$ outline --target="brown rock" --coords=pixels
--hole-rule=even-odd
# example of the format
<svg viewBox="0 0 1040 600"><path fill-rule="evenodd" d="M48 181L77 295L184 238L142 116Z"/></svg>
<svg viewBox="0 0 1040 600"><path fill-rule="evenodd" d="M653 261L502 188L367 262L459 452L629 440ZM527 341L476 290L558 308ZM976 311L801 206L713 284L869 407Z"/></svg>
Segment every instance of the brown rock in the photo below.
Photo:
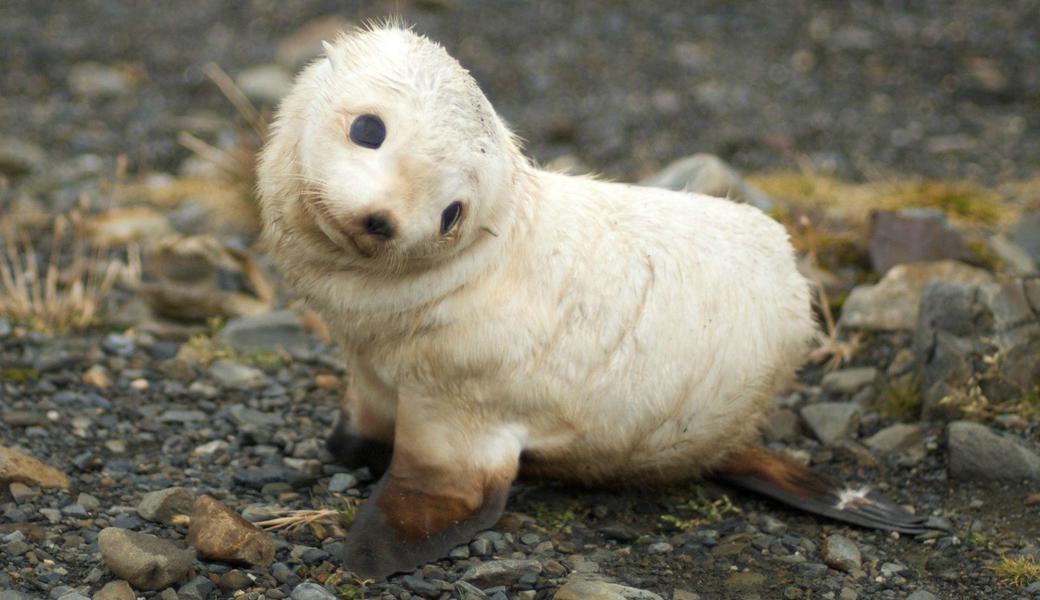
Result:
<svg viewBox="0 0 1040 600"><path fill-rule="evenodd" d="M102 390L106 389L110 384L110 379L107 371L102 365L94 365L85 371L81 377L82 382Z"/></svg>
<svg viewBox="0 0 1040 600"><path fill-rule="evenodd" d="M123 580L116 580L108 583L93 595L93 600L135 600L136 596L133 590L127 582Z"/></svg>
<svg viewBox="0 0 1040 600"><path fill-rule="evenodd" d="M211 496L205 495L198 498L193 507L187 541L205 558L238 564L267 567L274 561L275 545L263 531Z"/></svg>
<svg viewBox="0 0 1040 600"><path fill-rule="evenodd" d="M39 486L45 488L56 488L67 489L70 484L68 477L56 469L47 465L36 459L12 449L0 446L0 483L18 482L33 486Z"/></svg>
<svg viewBox="0 0 1040 600"><path fill-rule="evenodd" d="M960 234L947 220L941 211L929 209L908 209L899 212L879 211L873 215L869 252L872 265L877 273L884 273L895 265L923 261L932 261L945 259L971 260L972 254Z"/></svg>

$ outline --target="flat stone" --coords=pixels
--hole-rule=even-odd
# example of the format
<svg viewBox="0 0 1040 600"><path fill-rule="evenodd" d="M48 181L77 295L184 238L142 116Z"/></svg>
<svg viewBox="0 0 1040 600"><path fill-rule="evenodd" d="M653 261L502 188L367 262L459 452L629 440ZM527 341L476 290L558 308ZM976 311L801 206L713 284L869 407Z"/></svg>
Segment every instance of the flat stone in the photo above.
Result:
<svg viewBox="0 0 1040 600"><path fill-rule="evenodd" d="M310 582L305 582L296 586L291 593L291 600L337 600L338 596L333 593L324 587L318 584Z"/></svg>
<svg viewBox="0 0 1040 600"><path fill-rule="evenodd" d="M898 265L888 271L876 285L860 285L852 290L842 307L840 326L847 328L873 330L913 330L917 325L920 302L927 284L934 280L962 283L985 283L993 281L993 275L986 271L958 262L949 260Z"/></svg>
<svg viewBox="0 0 1040 600"><path fill-rule="evenodd" d="M42 488L52 488L67 489L70 484L69 478L62 472L32 457L11 448L0 446L0 483L20 482L30 486L38 486Z"/></svg>
<svg viewBox="0 0 1040 600"><path fill-rule="evenodd" d="M354 475L347 473L337 473L331 477L328 490L334 493L341 493L358 486L358 480Z"/></svg>
<svg viewBox="0 0 1040 600"><path fill-rule="evenodd" d="M6 136L0 136L0 174L13 177L27 174L40 169L46 160L45 152L37 145L31 142Z"/></svg>
<svg viewBox="0 0 1040 600"><path fill-rule="evenodd" d="M759 590L765 586L769 579L763 574L749 571L745 572L734 573L727 577L724 583L725 588L732 593L744 595Z"/></svg>
<svg viewBox="0 0 1040 600"><path fill-rule="evenodd" d="M865 445L875 451L886 453L907 450L916 445L920 444L923 438L923 431L921 427L913 424L897 423L881 430L864 440Z"/></svg>
<svg viewBox="0 0 1040 600"><path fill-rule="evenodd" d="M821 553L824 563L833 568L848 573L861 568L862 560L861 552L855 543L845 536L834 534L824 540L821 547Z"/></svg>
<svg viewBox="0 0 1040 600"><path fill-rule="evenodd" d="M1040 456L1012 436L998 434L982 424L968 421L951 422L947 427L948 468L950 477L954 479L972 481L988 481L1003 480L1007 481L1040 480Z"/></svg>
<svg viewBox="0 0 1040 600"><path fill-rule="evenodd" d="M204 495L196 499L191 515L191 520L187 540L204 558L249 566L268 567L273 562L275 550L274 542L260 529L240 516L239 514L210 496Z"/></svg>
<svg viewBox="0 0 1040 600"><path fill-rule="evenodd" d="M226 359L221 359L213 363L209 370L210 376L222 386L235 389L250 389L258 387L264 383L267 377L258 369Z"/></svg>
<svg viewBox="0 0 1040 600"><path fill-rule="evenodd" d="M151 535L112 527L108 527L99 534L98 541L102 556L106 565L113 574L129 583L133 588L141 590L160 590L185 580L196 553L190 549L184 549L170 541Z"/></svg>
<svg viewBox="0 0 1040 600"><path fill-rule="evenodd" d="M861 415L861 409L857 402L820 402L802 407L801 414L803 419L816 438L825 444L830 445L840 440L850 437L855 431Z"/></svg>
<svg viewBox="0 0 1040 600"><path fill-rule="evenodd" d="M907 596L905 600L939 600L939 598L934 594L926 590L917 590Z"/></svg>
<svg viewBox="0 0 1040 600"><path fill-rule="evenodd" d="M170 523L176 515L191 515L195 499L191 493L180 487L172 487L151 492L144 495L137 507L138 514L143 518L150 521L160 523Z"/></svg>
<svg viewBox="0 0 1040 600"><path fill-rule="evenodd" d="M127 581L123 580L115 580L106 584L92 596L92 600L136 600L136 595Z"/></svg>
<svg viewBox="0 0 1040 600"><path fill-rule="evenodd" d="M664 600L661 596L652 592L598 580L590 579L580 576L571 576L567 581L555 594L554 600Z"/></svg>
<svg viewBox="0 0 1040 600"><path fill-rule="evenodd" d="M685 191L730 199L737 202L750 204L768 212L777 205L774 199L746 182L734 169L719 157L709 154L700 153L674 161L658 173L640 182L640 185L663 188L678 191Z"/></svg>
<svg viewBox="0 0 1040 600"><path fill-rule="evenodd" d="M484 562L468 569L464 574L462 579L480 587L485 588L503 585L512 585L523 575L529 572L540 573L542 569L541 565L537 560L521 559L502 559Z"/></svg>
<svg viewBox="0 0 1040 600"><path fill-rule="evenodd" d="M971 260L973 256L960 234L948 221L944 213L934 209L908 209L900 211L876 211L872 218L869 252L872 265L876 272L884 273L897 264L949 259L956 260Z"/></svg>
<svg viewBox="0 0 1040 600"><path fill-rule="evenodd" d="M301 319L296 313L286 310L281 310L256 315L239 317L228 322L218 335L217 340L243 353L284 350L293 354L305 352L312 344L304 329Z"/></svg>
<svg viewBox="0 0 1040 600"><path fill-rule="evenodd" d="M821 386L824 391L836 394L851 394L872 383L877 379L877 369L873 367L859 367L842 369L825 374L821 382Z"/></svg>

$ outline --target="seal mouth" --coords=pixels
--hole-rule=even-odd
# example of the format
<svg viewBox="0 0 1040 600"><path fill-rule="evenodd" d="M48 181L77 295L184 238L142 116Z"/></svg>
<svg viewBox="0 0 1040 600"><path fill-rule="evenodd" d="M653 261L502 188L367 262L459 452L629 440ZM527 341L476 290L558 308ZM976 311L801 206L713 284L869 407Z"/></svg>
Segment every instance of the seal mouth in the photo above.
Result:
<svg viewBox="0 0 1040 600"><path fill-rule="evenodd" d="M369 258L374 257L374 252L361 246L347 228L341 225L326 205L322 197L312 197L309 202L304 202L322 233L334 244L342 248L345 246L339 238L345 238L348 248L362 257Z"/></svg>

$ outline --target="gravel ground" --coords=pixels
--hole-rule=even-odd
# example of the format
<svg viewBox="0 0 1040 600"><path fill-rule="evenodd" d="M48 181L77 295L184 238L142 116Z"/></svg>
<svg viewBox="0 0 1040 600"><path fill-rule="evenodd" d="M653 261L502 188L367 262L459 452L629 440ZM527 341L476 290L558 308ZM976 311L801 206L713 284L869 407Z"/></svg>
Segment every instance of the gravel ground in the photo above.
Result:
<svg viewBox="0 0 1040 600"><path fill-rule="evenodd" d="M305 22L335 12L353 21L398 10L467 65L540 162L570 155L619 180L636 180L691 152L713 152L746 172L798 167L806 156L818 168L856 179L895 174L997 181L1035 177L1040 146L1040 10L1036 2L922 2L898 11L877 2L844 7L828 2L481 2L470 0L359 3L321 2L61 3L8 0L1 4L0 137L34 144L44 153L30 165L46 182L39 200L52 211L71 206L88 180L112 172L117 154L128 157L130 174L176 173L188 155L175 139L184 128L220 145L232 135L233 111L201 70L211 60L233 75L275 60L276 43ZM841 526L709 482L651 489L581 490L536 481L518 484L500 525L446 559L407 576L365 586L338 571L339 537L327 527L277 531L273 566L196 559L182 581L137 596L165 598L324 598L304 580L322 582L345 597L551 598L570 576L603 577L668 598L903 599L1040 597L1040 584L1007 585L988 568L1003 555L1040 558L1036 486L950 480L943 422L922 421L912 453L868 451L864 440L897 420L868 409L836 444L822 444L795 413L808 404L855 401L866 406L879 396L907 336L873 335L852 365L878 368L877 382L836 388L815 368L801 374L802 389L783 400L793 418L772 443L851 483L878 483L890 497L950 523L952 531L913 539ZM17 446L69 476L70 491L5 486L0 494L0 599L88 596L113 579L98 547L100 530L114 526L181 542L189 533L184 521L152 522L138 508L145 493L182 486L194 498L207 493L255 522L288 509L341 508L366 494L371 477L333 465L320 444L332 424L342 368L319 340L304 335L289 358L233 356L228 362L184 361L182 339L137 331L53 336L16 330L0 319L0 446ZM1036 422L1009 417L992 421L992 428L1034 445L1040 438ZM86 372L105 373L108 386L83 381Z"/></svg>

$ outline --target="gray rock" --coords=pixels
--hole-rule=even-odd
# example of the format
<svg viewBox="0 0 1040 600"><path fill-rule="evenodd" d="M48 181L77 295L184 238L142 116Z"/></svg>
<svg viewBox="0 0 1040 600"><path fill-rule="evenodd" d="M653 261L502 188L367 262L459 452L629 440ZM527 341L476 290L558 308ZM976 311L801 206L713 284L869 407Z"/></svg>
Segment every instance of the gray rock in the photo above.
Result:
<svg viewBox="0 0 1040 600"><path fill-rule="evenodd" d="M661 596L652 592L603 581L595 580L575 575L570 577L567 581L555 594L554 600L664 600Z"/></svg>
<svg viewBox="0 0 1040 600"><path fill-rule="evenodd" d="M344 492L357 486L358 482L357 478L351 474L347 473L337 473L331 477L328 490L331 492L338 493Z"/></svg>
<svg viewBox="0 0 1040 600"><path fill-rule="evenodd" d="M252 389L263 385L266 379L264 373L258 369L225 359L214 361L209 370L210 376L222 386L235 389Z"/></svg>
<svg viewBox="0 0 1040 600"><path fill-rule="evenodd" d="M113 333L106 336L102 341L101 345L103 349L110 353L118 356L127 357L131 356L135 352L136 345L133 339L128 336L120 334Z"/></svg>
<svg viewBox="0 0 1040 600"><path fill-rule="evenodd" d="M862 560L861 552L854 542L845 536L835 534L826 538L821 547L821 553L824 563L833 568L847 573L861 568Z"/></svg>
<svg viewBox="0 0 1040 600"><path fill-rule="evenodd" d="M204 412L197 410L185 410L171 409L165 411L158 417L158 421L164 423L179 423L198 422L208 420L209 416Z"/></svg>
<svg viewBox="0 0 1040 600"><path fill-rule="evenodd" d="M542 569L541 565L537 560L523 559L504 559L489 561L479 564L468 569L461 579L483 588L513 584L524 574L529 572L540 573Z"/></svg>
<svg viewBox="0 0 1040 600"><path fill-rule="evenodd" d="M310 582L305 582L296 586L291 593L291 600L337 600L337 596L324 587L318 584Z"/></svg>
<svg viewBox="0 0 1040 600"><path fill-rule="evenodd" d="M27 141L0 135L0 174L12 177L24 175L40 169L46 160L44 152L39 146Z"/></svg>
<svg viewBox="0 0 1040 600"><path fill-rule="evenodd" d="M180 487L173 487L151 492L144 495L137 507L138 514L143 518L150 521L160 523L169 523L175 515L190 515L195 499L191 493Z"/></svg>
<svg viewBox="0 0 1040 600"><path fill-rule="evenodd" d="M101 506L100 501L92 495L87 493L79 493L76 504L81 505L87 512L96 512Z"/></svg>
<svg viewBox="0 0 1040 600"><path fill-rule="evenodd" d="M997 234L989 238L989 244L990 248L1002 262L1006 271L1013 275L1027 275L1038 271L1037 260L1033 258L1027 250L1001 234Z"/></svg>
<svg viewBox="0 0 1040 600"><path fill-rule="evenodd" d="M777 203L771 197L746 182L733 168L718 157L710 154L694 154L694 155L674 161L657 174L641 181L640 185L691 192L732 199L737 202L747 203L767 212L773 209Z"/></svg>
<svg viewBox="0 0 1040 600"><path fill-rule="evenodd" d="M874 271L884 273L897 264L948 259L959 260L970 260L974 257L960 234L948 221L944 213L934 209L909 209L901 211L878 211L872 216L871 235L869 245L869 254Z"/></svg>
<svg viewBox="0 0 1040 600"><path fill-rule="evenodd" d="M251 99L268 104L277 104L292 88L292 77L287 71L278 65L268 64L251 67L241 72L236 78L236 82L243 92Z"/></svg>
<svg viewBox="0 0 1040 600"><path fill-rule="evenodd" d="M836 394L851 394L872 383L877 379L877 369L873 367L859 367L842 369L828 373L822 379L821 386L824 391Z"/></svg>
<svg viewBox="0 0 1040 600"><path fill-rule="evenodd" d="M90 597L83 594L76 590L72 590L58 596L57 600L91 600Z"/></svg>
<svg viewBox="0 0 1040 600"><path fill-rule="evenodd" d="M218 335L218 341L244 353L284 350L294 354L306 352L312 344L303 327L300 317L292 311L281 310L262 314L235 318L228 322Z"/></svg>
<svg viewBox="0 0 1040 600"><path fill-rule="evenodd" d="M914 344L922 387L923 416L928 419L955 419L961 417L965 406L983 399L991 403L1017 401L1035 389L1040 377L1040 306L1040 279L1017 278L979 285L959 284L937 281L928 285L922 297Z"/></svg>
<svg viewBox="0 0 1040 600"><path fill-rule="evenodd" d="M0 600L35 600L32 596L15 590L5 589L0 589Z"/></svg>
<svg viewBox="0 0 1040 600"><path fill-rule="evenodd" d="M765 420L762 426L762 432L763 436L767 442L789 442L797 440L801 435L801 420L797 414L791 409L783 408L775 411Z"/></svg>
<svg viewBox="0 0 1040 600"><path fill-rule="evenodd" d="M829 445L848 437L856 430L861 414L861 409L857 402L821 402L803 407L801 413L803 419L816 438L822 442Z"/></svg>
<svg viewBox="0 0 1040 600"><path fill-rule="evenodd" d="M659 542L651 544L647 547L647 552L650 554L664 554L672 552L673 548L672 545L665 542Z"/></svg>
<svg viewBox="0 0 1040 600"><path fill-rule="evenodd" d="M947 431L948 469L951 478L962 480L1000 480L1017 481L1025 479L1040 480L1040 457L1011 436L1003 436L994 432L982 424L966 421L959 421L948 424Z"/></svg>
<svg viewBox="0 0 1040 600"><path fill-rule="evenodd" d="M938 261L894 266L876 285L861 285L854 288L843 305L840 320L841 327L847 328L873 330L912 330L917 326L920 302L926 286L933 280L967 283L987 283L993 281L993 276L986 271L954 261Z"/></svg>
<svg viewBox="0 0 1040 600"><path fill-rule="evenodd" d="M110 66L92 62L86 62L73 65L70 69L67 82L69 87L73 94L86 98L119 96L129 93L133 87L130 78L123 72Z"/></svg>
<svg viewBox="0 0 1040 600"><path fill-rule="evenodd" d="M206 600L211 592L215 589L215 585L206 577L199 575L189 581L179 588L177 592L178 600Z"/></svg>
<svg viewBox="0 0 1040 600"><path fill-rule="evenodd" d="M1033 212L1023 217L1017 225L1012 235L1012 240L1032 257L1034 261L1040 262L1040 212Z"/></svg>
<svg viewBox="0 0 1040 600"><path fill-rule="evenodd" d="M99 547L105 564L114 575L129 582L133 588L143 590L160 590L185 580L196 553L190 549L184 549L170 541L151 535L112 527L108 527L101 531L98 538Z"/></svg>
<svg viewBox="0 0 1040 600"><path fill-rule="evenodd" d="M115 580L106 584L97 592L93 596L93 600L135 600L136 596L133 590L127 582L123 580Z"/></svg>
<svg viewBox="0 0 1040 600"><path fill-rule="evenodd" d="M282 414L278 413L268 413L249 408L242 404L235 404L229 408L229 412L232 418L239 427L276 428L284 424L285 420Z"/></svg>
<svg viewBox="0 0 1040 600"><path fill-rule="evenodd" d="M11 334L12 330L12 326L8 320L0 317L0 338L4 338Z"/></svg>
<svg viewBox="0 0 1040 600"><path fill-rule="evenodd" d="M926 590L917 590L907 596L905 600L939 600L939 598L934 594Z"/></svg>
<svg viewBox="0 0 1040 600"><path fill-rule="evenodd" d="M864 440L864 444L873 450L886 453L906 450L922 442L923 432L921 427L913 424L897 423L881 430Z"/></svg>

